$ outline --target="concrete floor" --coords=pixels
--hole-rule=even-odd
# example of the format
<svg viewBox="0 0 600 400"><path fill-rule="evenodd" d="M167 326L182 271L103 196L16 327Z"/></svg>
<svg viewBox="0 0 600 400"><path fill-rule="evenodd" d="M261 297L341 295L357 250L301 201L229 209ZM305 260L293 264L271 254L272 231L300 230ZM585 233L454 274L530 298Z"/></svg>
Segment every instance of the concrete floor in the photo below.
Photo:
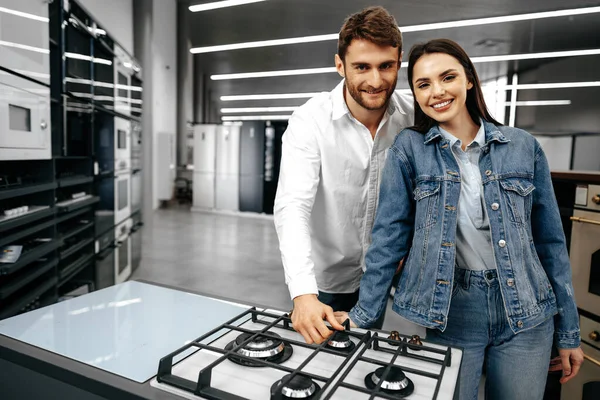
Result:
<svg viewBox="0 0 600 400"><path fill-rule="evenodd" d="M164 209L146 217L143 232L143 254L140 267L134 272L131 279L140 279L213 295L231 298L243 303L264 305L283 310L291 310L292 304L285 282L277 238L272 219L266 216L255 217L237 214L223 214L192 212L186 209ZM424 329L401 318L391 310L390 300L383 330L397 330L403 333L424 335Z"/></svg>

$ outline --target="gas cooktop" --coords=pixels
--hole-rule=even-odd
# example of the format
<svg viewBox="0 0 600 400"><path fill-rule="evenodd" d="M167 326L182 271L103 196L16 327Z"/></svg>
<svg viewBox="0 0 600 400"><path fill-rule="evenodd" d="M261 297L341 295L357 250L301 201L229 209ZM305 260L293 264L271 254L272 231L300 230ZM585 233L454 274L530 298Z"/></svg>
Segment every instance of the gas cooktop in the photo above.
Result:
<svg viewBox="0 0 600 400"><path fill-rule="evenodd" d="M189 399L205 398L219 400L264 399L280 400L291 399L452 399L455 389L462 356L462 350L422 342L419 337L402 335L397 332L386 333L356 329L335 332L329 340L319 345L306 345L301 335L294 331L288 314L277 311L252 308L161 359L156 378L151 381L152 386Z"/></svg>

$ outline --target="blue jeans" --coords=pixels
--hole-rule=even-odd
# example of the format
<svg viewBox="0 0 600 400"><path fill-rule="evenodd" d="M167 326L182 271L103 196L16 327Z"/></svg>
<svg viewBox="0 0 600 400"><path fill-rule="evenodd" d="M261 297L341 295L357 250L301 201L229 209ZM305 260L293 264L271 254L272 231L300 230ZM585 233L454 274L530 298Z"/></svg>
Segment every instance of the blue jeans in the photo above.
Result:
<svg viewBox="0 0 600 400"><path fill-rule="evenodd" d="M498 283L496 270L474 271L456 268L454 278L454 283L447 327L444 332L434 329L427 329L427 340L444 345L464 348L459 381L459 400L476 400L484 362L486 363L486 400L539 400L543 398L553 340L554 326L553 317L532 328L514 335L507 322L507 317Z"/></svg>
<svg viewBox="0 0 600 400"><path fill-rule="evenodd" d="M334 311L345 311L347 312L351 310L357 302L359 297L359 290L353 293L330 293L319 291L318 298L319 301L332 307ZM383 325L385 316L385 310L383 313L371 328L375 329L381 329Z"/></svg>

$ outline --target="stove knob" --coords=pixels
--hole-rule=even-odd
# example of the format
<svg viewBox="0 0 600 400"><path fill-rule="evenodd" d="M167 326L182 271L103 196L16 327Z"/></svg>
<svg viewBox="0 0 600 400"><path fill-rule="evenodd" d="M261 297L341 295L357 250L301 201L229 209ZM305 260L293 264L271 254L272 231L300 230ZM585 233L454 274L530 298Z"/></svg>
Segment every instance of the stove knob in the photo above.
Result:
<svg viewBox="0 0 600 400"><path fill-rule="evenodd" d="M595 194L597 195L593 196L591 200L596 204L600 205L600 194Z"/></svg>
<svg viewBox="0 0 600 400"><path fill-rule="evenodd" d="M422 346L423 344L421 340L419 335L413 335L411 339L407 342L414 345Z"/></svg>
<svg viewBox="0 0 600 400"><path fill-rule="evenodd" d="M592 341L599 342L600 342L600 333L597 331L592 331L589 335L589 337Z"/></svg>
<svg viewBox="0 0 600 400"><path fill-rule="evenodd" d="M388 335L388 339L399 341L401 340L400 336L398 331L391 331L389 337Z"/></svg>

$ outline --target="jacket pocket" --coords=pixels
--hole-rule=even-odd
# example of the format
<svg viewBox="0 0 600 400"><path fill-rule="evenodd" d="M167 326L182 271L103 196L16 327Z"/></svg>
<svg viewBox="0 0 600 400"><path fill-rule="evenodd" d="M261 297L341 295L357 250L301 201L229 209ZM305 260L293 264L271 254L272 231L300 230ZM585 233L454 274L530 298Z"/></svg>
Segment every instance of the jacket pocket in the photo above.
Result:
<svg viewBox="0 0 600 400"><path fill-rule="evenodd" d="M417 231L432 225L436 222L438 210L437 210L439 201L441 182L439 181L426 180L424 181L417 182L415 190L413 192L414 200L416 201L415 230Z"/></svg>
<svg viewBox="0 0 600 400"><path fill-rule="evenodd" d="M532 192L536 189L531 180L524 178L507 178L499 181L504 193L504 197L507 203L509 211L509 217L512 222L519 224L524 224L529 220L532 204Z"/></svg>

